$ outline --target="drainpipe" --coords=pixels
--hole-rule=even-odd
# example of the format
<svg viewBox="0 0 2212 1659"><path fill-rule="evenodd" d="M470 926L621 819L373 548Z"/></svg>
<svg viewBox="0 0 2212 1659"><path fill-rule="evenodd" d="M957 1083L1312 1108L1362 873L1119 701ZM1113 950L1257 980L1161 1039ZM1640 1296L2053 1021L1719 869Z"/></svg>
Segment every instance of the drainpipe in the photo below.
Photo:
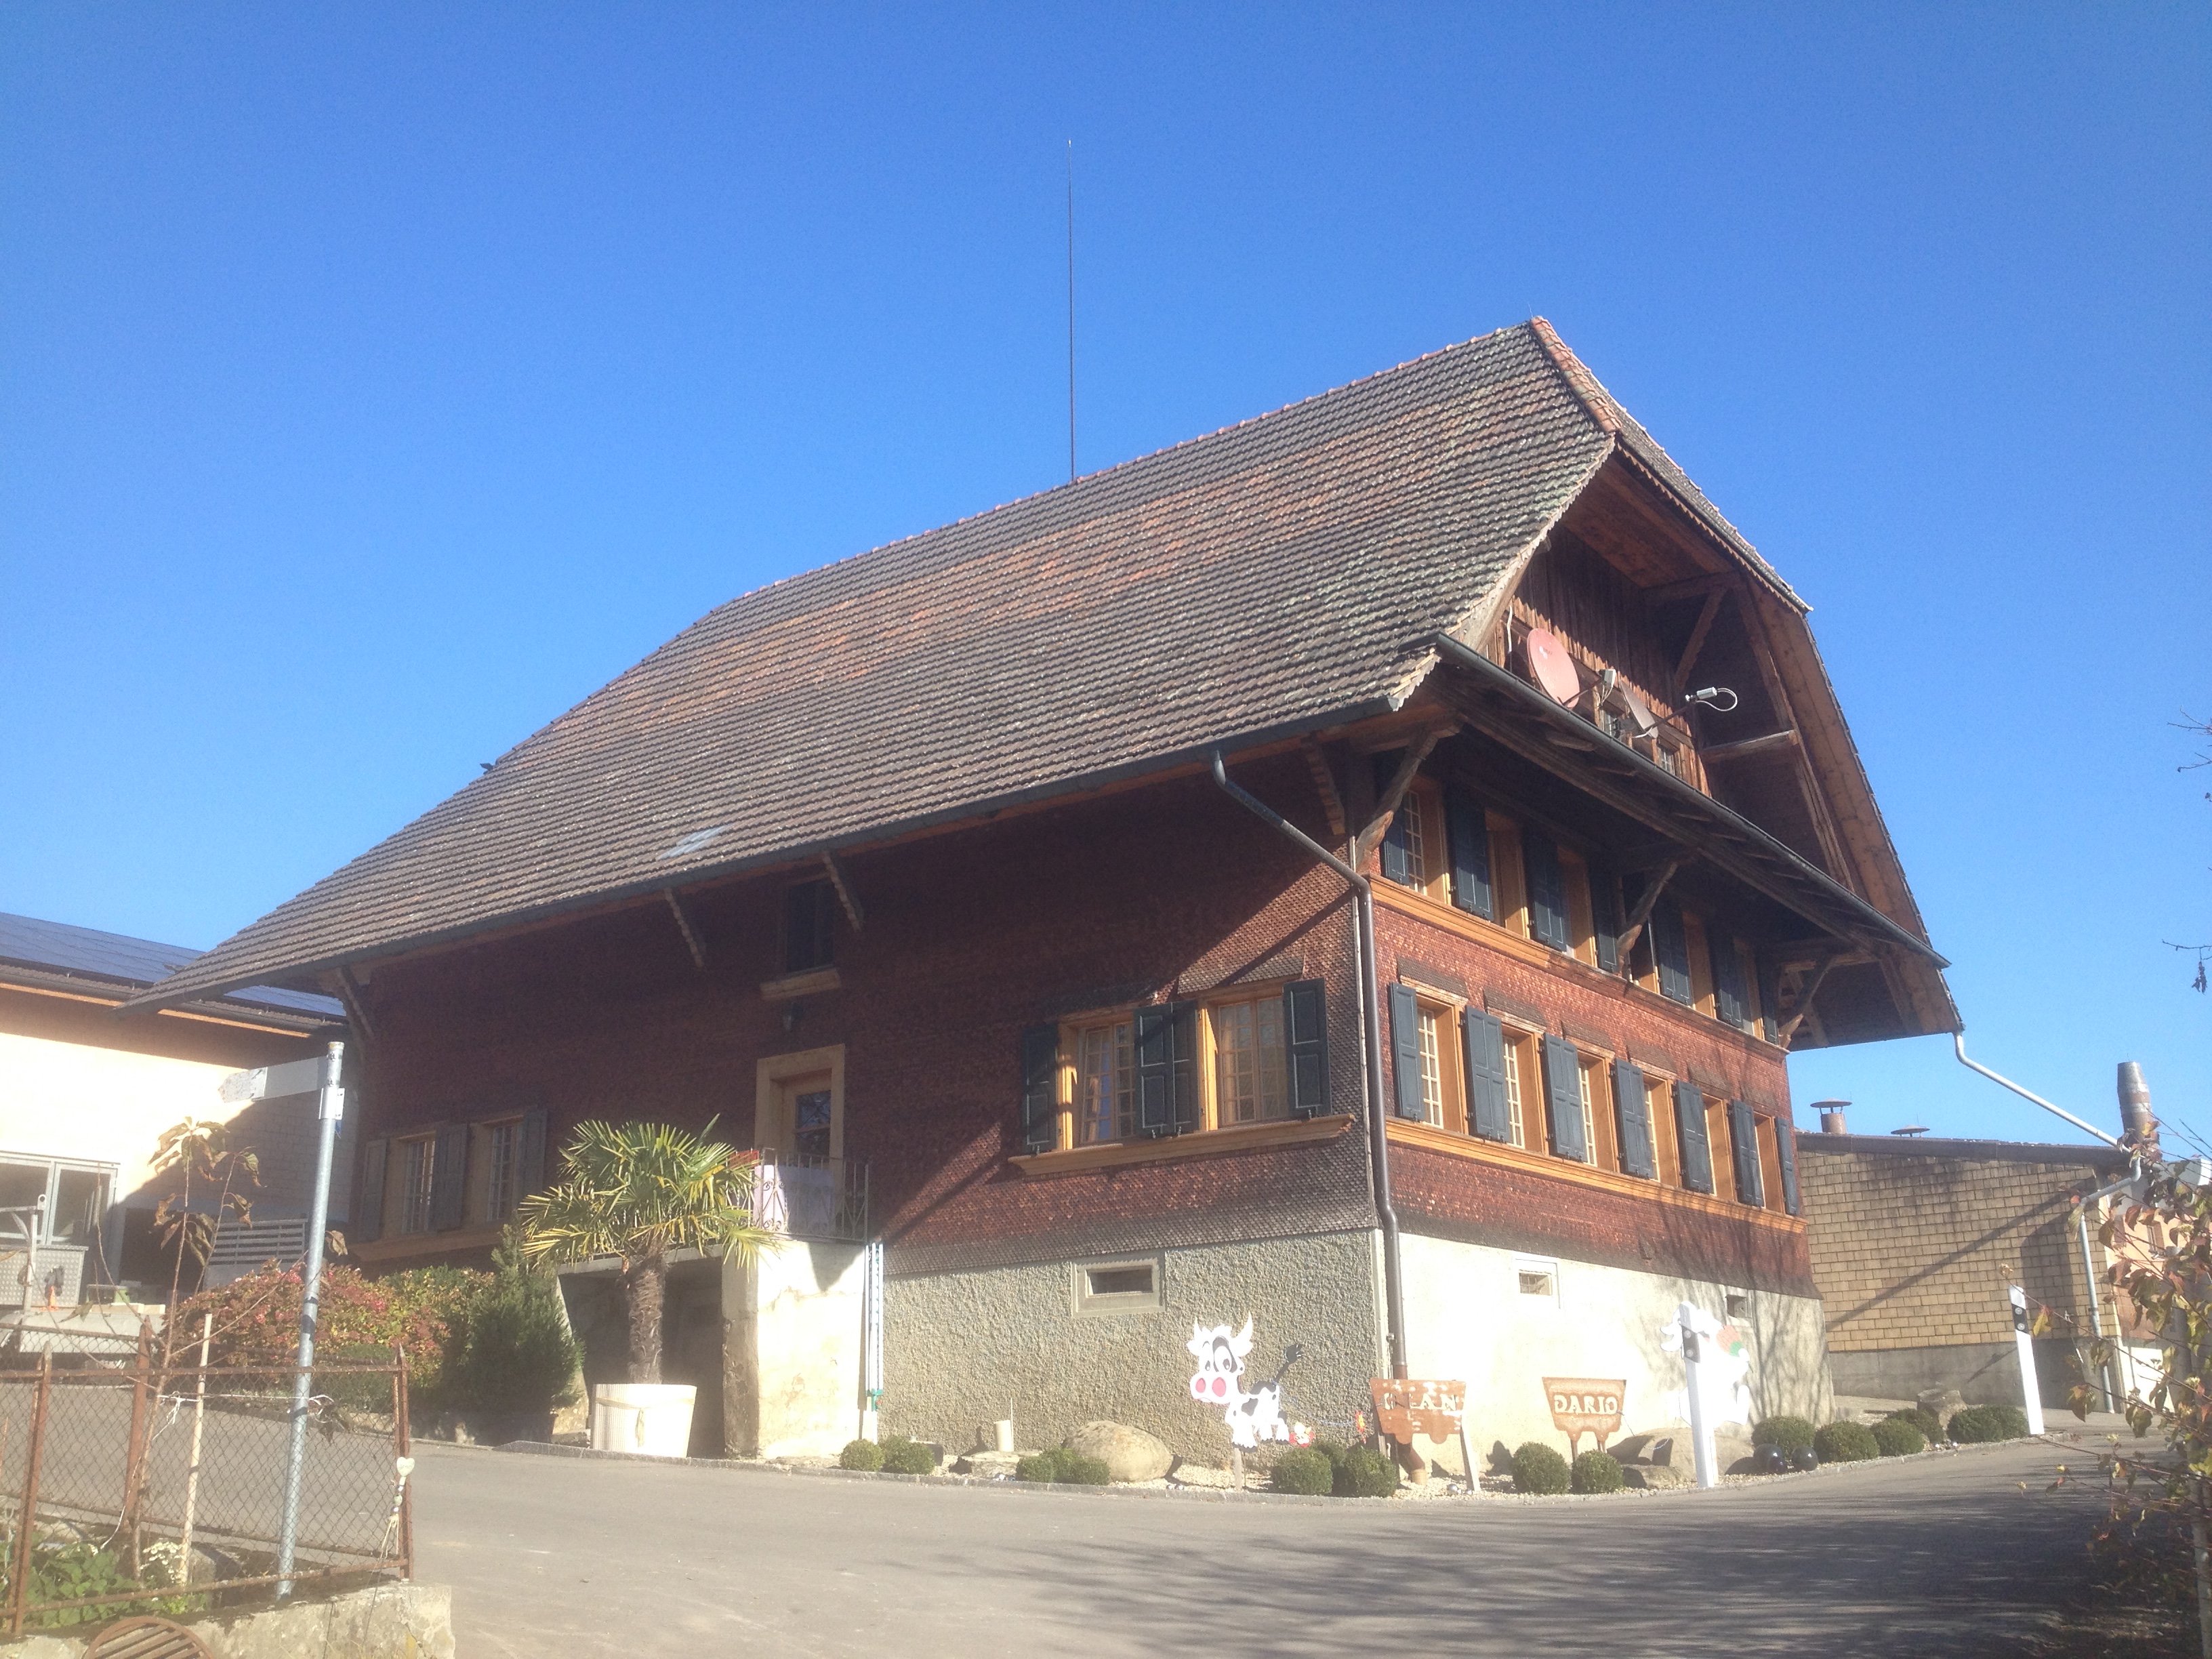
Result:
<svg viewBox="0 0 2212 1659"><path fill-rule="evenodd" d="M1954 1048L1958 1060L1969 1068L2039 1106L2092 1136L2110 1145L2127 1150L2119 1139L2095 1127L2031 1091L1969 1058L1966 1053L1962 1028L1954 1031Z"/></svg>
<svg viewBox="0 0 2212 1659"><path fill-rule="evenodd" d="M2102 1316L2087 1220L2090 1209L2111 1196L2139 1186L2144 1173L2140 1156L2132 1161L2130 1175L2084 1197L2077 1211L2077 1231L2088 1298L2093 1338L2102 1339ZM2103 1379L2107 1411L2116 1411L2116 1358L2107 1361Z"/></svg>
<svg viewBox="0 0 2212 1659"><path fill-rule="evenodd" d="M1379 982L1371 885L1367 878L1227 777L1219 750L1211 756L1212 779L1222 790L1335 872L1355 896L1359 982L1358 988L1364 1038L1364 1079L1371 1166L1382 1241L1388 1350L1393 1377L1407 1376L1399 1220L1392 1205L1382 1071L1382 1041L1376 986Z"/></svg>

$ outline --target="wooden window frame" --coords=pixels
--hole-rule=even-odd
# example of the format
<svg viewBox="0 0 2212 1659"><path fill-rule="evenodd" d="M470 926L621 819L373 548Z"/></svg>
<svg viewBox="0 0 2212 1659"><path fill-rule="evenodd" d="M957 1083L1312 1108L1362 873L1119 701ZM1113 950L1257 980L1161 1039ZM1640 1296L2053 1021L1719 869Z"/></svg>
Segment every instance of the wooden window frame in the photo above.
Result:
<svg viewBox="0 0 2212 1659"><path fill-rule="evenodd" d="M1282 1047L1282 1109L1278 1115L1227 1123L1222 1121L1215 1019L1218 1010L1241 1005L1282 1001L1286 988L1301 981L1289 976L1221 987L1182 1000L1194 1005L1197 1050L1192 1070L1196 1123L1177 1139L1224 1131L1250 1131L1299 1121L1293 1109L1287 1018L1278 1028ZM1139 1004L1119 1007L1095 1009L1058 1022L1060 1125L1054 1150L1062 1152L1132 1146L1146 1139L1140 1133L1109 1139L1082 1139L1076 1115L1076 1094L1080 1081L1080 1035L1110 1025L1133 1024Z"/></svg>
<svg viewBox="0 0 2212 1659"><path fill-rule="evenodd" d="M1504 814L1485 808L1486 829L1489 837L1494 924L1512 937L1525 940L1530 938L1526 874L1522 855L1521 830L1517 822Z"/></svg>
<svg viewBox="0 0 2212 1659"><path fill-rule="evenodd" d="M1591 872L1588 859L1579 851L1560 845L1557 849L1567 902L1571 953L1592 969L1596 967L1596 942Z"/></svg>
<svg viewBox="0 0 2212 1659"><path fill-rule="evenodd" d="M411 1237L431 1234L432 1197L435 1174L436 1131L393 1139L392 1150L398 1154L399 1179L396 1185L397 1225L388 1229L388 1237Z"/></svg>
<svg viewBox="0 0 2212 1659"><path fill-rule="evenodd" d="M1134 1076L1134 1006L1130 1009L1060 1024L1059 1043L1059 1101L1061 1119L1056 1144L1063 1149L1081 1146L1116 1145L1137 1139L1134 1119L1138 1109ZM1121 1133L1121 1103L1115 1102L1115 1133L1109 1137L1086 1137L1079 1097L1083 1085L1085 1040L1093 1033L1113 1033L1106 1039L1115 1048L1116 1066L1122 1062L1121 1030L1128 1029L1127 1064L1130 1133Z"/></svg>
<svg viewBox="0 0 2212 1659"><path fill-rule="evenodd" d="M761 1058L757 1064L756 1112L752 1145L758 1151L772 1147L782 1157L797 1157L795 1126L784 1125L779 1096L781 1086L821 1073L828 1075L832 1102L829 1158L841 1160L846 1154L845 1045L838 1044ZM795 1143L783 1146L765 1138L771 1130Z"/></svg>
<svg viewBox="0 0 2212 1659"><path fill-rule="evenodd" d="M1548 1145L1531 1147L1528 1138L1532 1103L1534 1109L1534 1122L1540 1128L1546 1121L1541 1050L1544 1031L1506 1016L1498 1016L1502 1029L1511 1139L1504 1143L1524 1150L1546 1151Z"/></svg>
<svg viewBox="0 0 2212 1659"><path fill-rule="evenodd" d="M520 1113L471 1125L472 1134L482 1138L481 1154L471 1161L481 1170L480 1190L468 1194L467 1210L482 1216L483 1224L498 1226L511 1220L515 1205L520 1202L524 1130L523 1117ZM507 1173L507 1184L514 1188L503 1208L501 1205L501 1164L498 1156L500 1134L503 1130L511 1133L512 1143Z"/></svg>
<svg viewBox="0 0 2212 1659"><path fill-rule="evenodd" d="M1710 1018L1718 1019L1715 979L1711 959L1711 935L1702 914L1683 909L1680 912L1691 988L1691 1007Z"/></svg>
<svg viewBox="0 0 2212 1659"><path fill-rule="evenodd" d="M1577 1061L1585 1132L1585 1145L1593 1167L1617 1173L1622 1173L1616 1101L1613 1086L1610 1054L1577 1045Z"/></svg>
<svg viewBox="0 0 2212 1659"><path fill-rule="evenodd" d="M1787 1213L1786 1196L1784 1191L1778 1140L1779 1132L1778 1119L1753 1109L1753 1112L1762 1184L1762 1209Z"/></svg>
<svg viewBox="0 0 2212 1659"><path fill-rule="evenodd" d="M1436 1036L1437 1120L1431 1126L1462 1135L1470 1133L1464 1048L1460 1015L1468 1005L1467 1000L1401 975L1400 981L1415 993L1417 1016L1425 1024L1433 1020ZM1425 1099L1427 1077L1425 1062Z"/></svg>
<svg viewBox="0 0 2212 1659"><path fill-rule="evenodd" d="M1253 1124L1289 1121L1292 1116L1288 1030L1283 1005L1285 987L1291 981L1285 980L1259 986L1243 985L1198 997L1197 1026L1200 1047L1197 1084L1200 1132ZM1261 1115L1230 1123L1224 1122L1219 1071L1221 1056L1217 1022L1224 1010L1242 1006L1260 1007L1272 1001L1276 1011L1281 1100L1279 1111ZM1267 1063L1264 1051L1255 1046L1263 1072ZM1261 1024L1260 1015L1255 1014L1255 1038Z"/></svg>

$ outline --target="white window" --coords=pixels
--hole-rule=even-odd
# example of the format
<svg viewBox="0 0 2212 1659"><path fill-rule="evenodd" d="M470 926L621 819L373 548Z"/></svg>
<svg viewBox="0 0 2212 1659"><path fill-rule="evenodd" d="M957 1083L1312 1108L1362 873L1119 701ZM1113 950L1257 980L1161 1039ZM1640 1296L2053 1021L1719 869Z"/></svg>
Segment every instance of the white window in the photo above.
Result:
<svg viewBox="0 0 2212 1659"><path fill-rule="evenodd" d="M1524 1079L1534 1075L1534 1041L1509 1027L1504 1035L1504 1054L1511 1145L1526 1147L1528 1143L1524 1130Z"/></svg>
<svg viewBox="0 0 2212 1659"><path fill-rule="evenodd" d="M1419 1015L1422 1097L1426 1123L1441 1127L1443 1123L1443 1071L1439 1027L1441 1015L1425 1006Z"/></svg>
<svg viewBox="0 0 2212 1659"><path fill-rule="evenodd" d="M1091 1144L1133 1139L1136 1132L1133 1024L1127 1022L1089 1027L1078 1033L1077 1085L1075 1105L1078 1144Z"/></svg>
<svg viewBox="0 0 2212 1659"><path fill-rule="evenodd" d="M1606 1161L1600 1156L1600 1146L1592 1097L1592 1066L1577 1063L1576 1067L1581 1111L1583 1144L1587 1159L1602 1166Z"/></svg>
<svg viewBox="0 0 2212 1659"><path fill-rule="evenodd" d="M1559 1300L1559 1265L1555 1260L1516 1255L1514 1261L1519 1294L1523 1297L1541 1300L1556 1306Z"/></svg>

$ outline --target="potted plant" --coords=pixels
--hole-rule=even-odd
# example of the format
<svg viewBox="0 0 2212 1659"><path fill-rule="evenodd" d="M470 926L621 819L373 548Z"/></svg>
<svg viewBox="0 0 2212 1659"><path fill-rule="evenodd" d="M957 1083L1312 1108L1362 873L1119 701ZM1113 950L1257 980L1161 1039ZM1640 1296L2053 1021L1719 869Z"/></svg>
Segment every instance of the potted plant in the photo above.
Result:
<svg viewBox="0 0 2212 1659"><path fill-rule="evenodd" d="M591 1121L580 1124L562 1154L565 1179L519 1205L516 1218L525 1259L564 1262L617 1258L629 1334L629 1384L598 1384L592 1389L592 1440L594 1448L680 1457L688 1452L695 1388L661 1382L662 1321L668 1254L679 1249L721 1249L744 1259L781 1244L780 1237L752 1224L750 1208L755 1165L750 1155L671 1125Z"/></svg>

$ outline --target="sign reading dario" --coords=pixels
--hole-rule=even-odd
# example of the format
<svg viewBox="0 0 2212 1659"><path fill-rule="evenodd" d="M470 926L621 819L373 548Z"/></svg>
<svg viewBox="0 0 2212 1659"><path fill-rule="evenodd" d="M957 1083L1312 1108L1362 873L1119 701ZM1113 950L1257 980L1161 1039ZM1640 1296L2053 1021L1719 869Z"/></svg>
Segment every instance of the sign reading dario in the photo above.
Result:
<svg viewBox="0 0 2212 1659"><path fill-rule="evenodd" d="M1581 1435L1590 1433L1597 1449L1602 1450L1608 1437L1620 1431L1624 1419L1623 1406L1626 1379L1600 1379L1583 1377L1547 1377L1543 1380L1555 1426L1569 1437L1571 1455L1578 1446Z"/></svg>

